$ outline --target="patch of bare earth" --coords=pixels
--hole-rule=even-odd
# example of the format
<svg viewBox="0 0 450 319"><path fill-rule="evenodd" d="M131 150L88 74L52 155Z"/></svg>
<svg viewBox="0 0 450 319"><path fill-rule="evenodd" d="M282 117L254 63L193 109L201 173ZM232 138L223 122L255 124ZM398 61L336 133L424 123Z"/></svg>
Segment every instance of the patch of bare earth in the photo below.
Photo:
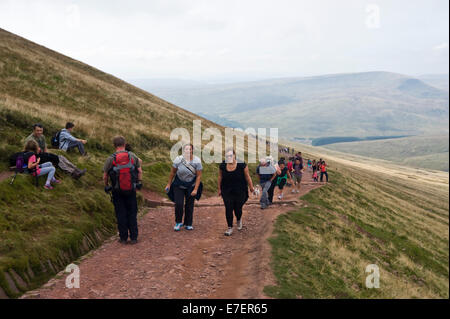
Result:
<svg viewBox="0 0 450 319"><path fill-rule="evenodd" d="M272 234L274 220L281 214L293 209L293 205L301 205L298 197L323 184L311 183L310 171L304 176L300 194L291 194L291 188L286 188L284 200L265 210L260 209L257 198L251 197L244 207L243 218L243 230L239 231L235 228L233 235L229 238L223 235L227 227L224 207L216 205L222 202L220 197L214 197L201 200L202 207L196 207L194 211L194 231L173 232L174 209L170 207L153 208L139 220L139 243L135 245L120 245L115 236L80 262L80 289L69 289L65 287L66 275L58 276L39 289L28 293L22 298L207 298L267 298L263 293L264 286L276 283L270 266L271 254L271 247L267 240ZM146 191L145 196L155 200L159 196L150 194ZM278 201L275 191L274 201Z"/></svg>

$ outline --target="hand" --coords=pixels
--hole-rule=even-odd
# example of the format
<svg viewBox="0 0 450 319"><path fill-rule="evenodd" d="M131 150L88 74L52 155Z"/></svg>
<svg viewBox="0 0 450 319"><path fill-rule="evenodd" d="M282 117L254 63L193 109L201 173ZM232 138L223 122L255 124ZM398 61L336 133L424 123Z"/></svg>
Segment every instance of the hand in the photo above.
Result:
<svg viewBox="0 0 450 319"><path fill-rule="evenodd" d="M191 194L192 197L195 197L197 194L197 189L194 189Z"/></svg>
<svg viewBox="0 0 450 319"><path fill-rule="evenodd" d="M41 158L39 157L36 162L38 165L40 162Z"/></svg>
<svg viewBox="0 0 450 319"><path fill-rule="evenodd" d="M142 182L140 181L138 181L137 185L136 183L136 188L137 190L141 190L143 185L142 186Z"/></svg>
<svg viewBox="0 0 450 319"><path fill-rule="evenodd" d="M104 189L106 193L108 193L112 191L112 186L108 185L107 186L106 185Z"/></svg>
<svg viewBox="0 0 450 319"><path fill-rule="evenodd" d="M84 144L88 143L87 142L87 140L82 140L81 142Z"/></svg>
<svg viewBox="0 0 450 319"><path fill-rule="evenodd" d="M168 193L170 189L170 184L167 184L165 188L165 192Z"/></svg>
<svg viewBox="0 0 450 319"><path fill-rule="evenodd" d="M250 187L250 192L252 193L256 192L255 191L254 187Z"/></svg>

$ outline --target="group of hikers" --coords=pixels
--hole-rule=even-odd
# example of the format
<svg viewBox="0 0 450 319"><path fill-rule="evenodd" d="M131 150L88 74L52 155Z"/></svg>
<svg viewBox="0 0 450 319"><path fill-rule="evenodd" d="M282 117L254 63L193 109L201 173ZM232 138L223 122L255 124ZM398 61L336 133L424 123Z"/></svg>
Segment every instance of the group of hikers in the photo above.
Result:
<svg viewBox="0 0 450 319"><path fill-rule="evenodd" d="M34 176L38 177L43 176L47 176L44 189L53 189L53 185L60 183L55 177L57 167L64 172L70 174L73 179L78 179L86 173L86 169L82 170L78 168L64 156L55 154L49 152L44 134L44 129L42 124L37 123L33 125L32 132L24 141L24 151L14 154L11 158L11 164L15 164L20 157L21 166L16 169L29 171ZM86 156L87 154L84 150L84 145L88 141L75 138L72 134L75 124L68 122L65 128L61 130L52 139L52 146L53 146L65 151L69 151L73 148L78 148L81 155Z"/></svg>
<svg viewBox="0 0 450 319"><path fill-rule="evenodd" d="M249 191L260 196L260 209L265 209L272 205L275 189L279 188L278 199L282 200L285 186L292 186L292 193L299 193L303 174L306 169L302 153L298 152L287 161L283 156L276 163L271 156L261 159L256 171L259 181L259 186L255 188L252 181L247 164L237 159L235 150L231 147L225 151L225 160L219 165L218 176L218 195L222 198L225 208L225 214L228 228L225 232L226 236L232 236L235 217L238 231L242 229L242 210L249 197ZM115 152L107 158L103 168L103 179L105 187L105 192L111 194L116 216L119 233L119 243L126 244L130 238L130 244L136 244L138 239L138 231L137 216L138 209L136 191L142 189L142 161L131 150L124 137L118 135L112 140ZM165 191L175 205L175 223L174 230L179 231L183 228L189 231L193 230L194 203L201 198L203 186L201 181L203 169L201 159L193 155L195 147L191 144L187 144L182 147L182 154L175 158L172 165ZM36 176L48 175L44 188L51 189L61 181L55 178L56 167L70 174L76 179L83 175L87 170L80 170L65 157L49 153L41 124L35 124L31 135L26 138L24 152L28 154L26 164L29 171ZM83 157L87 155L84 146L88 141L75 138L72 134L74 123L68 122L65 128L58 132L52 139L52 145L66 151L76 148ZM328 183L327 164L322 159L312 161L307 159L307 168L312 170L314 180L317 181L319 171L321 182L325 176Z"/></svg>

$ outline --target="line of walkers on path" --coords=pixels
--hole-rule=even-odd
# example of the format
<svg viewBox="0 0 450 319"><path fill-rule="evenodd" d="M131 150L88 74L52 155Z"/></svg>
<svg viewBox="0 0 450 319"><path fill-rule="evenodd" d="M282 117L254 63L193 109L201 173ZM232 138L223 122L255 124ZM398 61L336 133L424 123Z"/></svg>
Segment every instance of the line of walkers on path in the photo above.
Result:
<svg viewBox="0 0 450 319"><path fill-rule="evenodd" d="M23 151L13 154L10 159L10 165L16 167L16 172L28 172L36 177L48 175L44 187L46 189L53 189L52 185L60 183L55 177L57 167L64 172L71 175L71 178L78 179L86 173L86 169L82 170L78 168L64 156L51 153L49 153L44 133L44 126L38 123L33 125L31 134L25 138ZM75 147L79 149L81 155L85 155L84 146L88 141L75 138L72 134L72 131L75 125L69 121L64 128L51 139L52 146L67 151Z"/></svg>
<svg viewBox="0 0 450 319"><path fill-rule="evenodd" d="M116 151L106 161L103 168L104 176L105 192L111 193L116 215L120 237L119 242L125 244L130 240L130 244L136 244L138 239L137 208L136 190L142 189L142 161L128 148L124 137L118 136L112 140ZM182 154L174 159L165 190L168 196L175 204L175 222L174 231L179 231L183 228L189 231L193 230L194 203L201 198L203 186L201 181L203 168L200 158L193 155L194 149L192 143L182 146ZM222 197L224 203L226 219L228 227L225 233L226 236L231 236L233 232L234 218L236 218L237 229L242 230L242 210L249 197L249 191L255 194L255 189L246 163L237 159L233 148L225 150L225 160L219 165L218 178L218 195ZM283 199L283 191L288 179L295 184L294 192L299 193L300 184L304 170L302 157L299 151L287 166L283 157L278 163L273 163L272 159L263 160L257 168L260 184L263 189L260 202L262 210L266 208L272 203L275 188L279 187L280 191L278 198Z"/></svg>

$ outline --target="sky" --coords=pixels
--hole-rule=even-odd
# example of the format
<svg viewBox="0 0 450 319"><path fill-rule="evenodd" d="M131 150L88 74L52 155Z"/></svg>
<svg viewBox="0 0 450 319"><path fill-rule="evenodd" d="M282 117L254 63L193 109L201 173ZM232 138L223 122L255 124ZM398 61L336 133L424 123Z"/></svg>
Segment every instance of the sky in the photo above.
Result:
<svg viewBox="0 0 450 319"><path fill-rule="evenodd" d="M275 77L308 76L325 74L373 71L389 71L412 75L449 73L449 0L320 0L316 1L292 0L196 0L98 1L0 0L0 27L123 79L170 78L201 80L252 80Z"/></svg>

